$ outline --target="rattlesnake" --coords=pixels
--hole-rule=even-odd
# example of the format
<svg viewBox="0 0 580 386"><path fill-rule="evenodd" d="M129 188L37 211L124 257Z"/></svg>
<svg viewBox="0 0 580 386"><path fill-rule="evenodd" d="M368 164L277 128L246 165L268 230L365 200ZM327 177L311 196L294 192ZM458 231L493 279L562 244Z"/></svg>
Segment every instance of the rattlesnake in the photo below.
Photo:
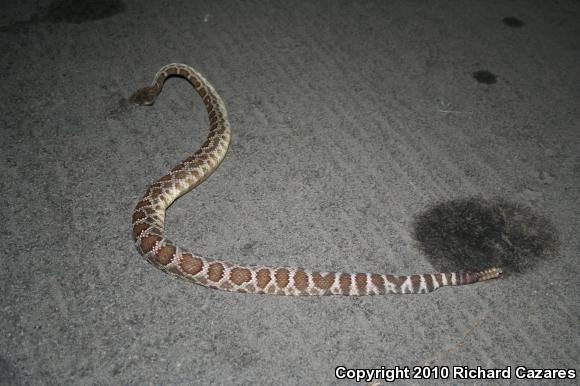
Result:
<svg viewBox="0 0 580 386"><path fill-rule="evenodd" d="M188 80L202 98L209 115L209 134L205 143L192 155L181 162L168 173L150 186L135 208L132 217L132 233L139 253L155 266L166 272L200 285L231 291L285 295L369 295L393 293L428 293L442 286L468 284L500 277L502 273L501 267L478 271L404 275L321 272L289 267L249 266L237 265L232 262L209 259L198 256L176 245L165 236L164 223L166 209L179 197L193 189L207 178L219 165L227 152L231 134L228 116L224 103L211 84L201 75L189 66L173 63L165 66L158 71L151 86L140 89L129 98L132 102L142 105L152 105L168 76L178 76Z"/></svg>

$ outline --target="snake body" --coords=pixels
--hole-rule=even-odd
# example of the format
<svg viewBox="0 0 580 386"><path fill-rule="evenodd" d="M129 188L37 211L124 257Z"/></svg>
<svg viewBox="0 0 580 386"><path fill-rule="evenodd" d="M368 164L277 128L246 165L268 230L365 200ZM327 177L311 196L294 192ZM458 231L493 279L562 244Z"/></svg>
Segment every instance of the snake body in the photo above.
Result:
<svg viewBox="0 0 580 386"><path fill-rule="evenodd" d="M444 286L471 284L502 276L502 268L492 268L481 271L460 271L456 272L401 275L366 273L323 272L291 267L253 266L239 265L229 261L216 260L202 257L176 245L165 236L164 223L166 210L177 198L193 189L206 179L219 165L224 158L230 142L231 131L225 104L212 85L197 71L186 65L173 63L162 67L156 74L152 85L140 89L130 97L130 101L140 105L152 105L168 77L175 76L187 79L201 97L209 115L209 133L206 141L195 153L178 164L167 174L151 185L136 206L132 216L132 235L139 253L155 266L168 273L203 286L231 291L280 295L379 295L391 293L427 293Z"/></svg>

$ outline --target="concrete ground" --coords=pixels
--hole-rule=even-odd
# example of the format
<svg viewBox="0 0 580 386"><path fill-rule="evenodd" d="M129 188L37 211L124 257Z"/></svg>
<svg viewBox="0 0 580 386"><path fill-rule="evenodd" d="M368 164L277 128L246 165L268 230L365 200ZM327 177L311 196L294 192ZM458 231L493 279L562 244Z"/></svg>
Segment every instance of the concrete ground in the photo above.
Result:
<svg viewBox="0 0 580 386"><path fill-rule="evenodd" d="M0 384L205 384L307 385L354 384L354 379L337 380L335 368L391 370L434 365L421 373L434 382L465 383L451 366L512 370L504 382L516 381L516 367L570 370L540 375L574 377L580 361L579 253L580 193L580 3L573 1L542 2L275 1L102 1L42 0L0 5L1 155ZM229 106L234 141L222 166L206 183L174 204L168 213L168 233L176 242L205 256L259 264L306 266L313 269L407 273L502 265L507 270L503 279L468 286L441 289L431 294L376 297L283 298L216 291L175 280L145 262L134 249L130 234L131 211L149 184L198 148L205 138L207 118L200 100L185 81L171 78L154 108L135 107L126 100L133 91L150 82L157 69L169 62L184 62L196 68L212 82ZM386 372L361 384L386 385Z"/></svg>

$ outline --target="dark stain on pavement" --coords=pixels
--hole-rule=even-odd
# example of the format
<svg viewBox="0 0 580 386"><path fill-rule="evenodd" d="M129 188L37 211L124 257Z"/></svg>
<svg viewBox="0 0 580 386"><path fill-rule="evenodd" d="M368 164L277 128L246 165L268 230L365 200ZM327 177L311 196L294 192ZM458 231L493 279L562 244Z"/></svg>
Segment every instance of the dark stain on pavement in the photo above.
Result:
<svg viewBox="0 0 580 386"><path fill-rule="evenodd" d="M26 20L15 21L9 25L0 28L0 32L5 32L18 35L26 33L32 26L42 23L67 23L80 24L86 22L104 19L125 11L125 4L119 0L55 0L48 4L48 6Z"/></svg>
<svg viewBox="0 0 580 386"><path fill-rule="evenodd" d="M487 84L491 84L496 83L497 79L496 75L486 70L481 70L474 72L472 75L475 80L479 83Z"/></svg>
<svg viewBox="0 0 580 386"><path fill-rule="evenodd" d="M559 240L556 230L549 220L528 207L502 199L487 200L480 198L468 198L444 202L433 206L415 216L414 223L414 236L420 250L424 253L435 268L441 271L470 270L480 270L491 267L504 267L508 273L522 273L532 269L540 262L557 253Z"/></svg>
<svg viewBox="0 0 580 386"><path fill-rule="evenodd" d="M80 24L84 22L98 20L108 18L125 10L125 5L119 0L88 0L84 1L80 0L56 0L49 4L45 17L46 20L55 23L62 22Z"/></svg>
<svg viewBox="0 0 580 386"><path fill-rule="evenodd" d="M511 16L501 19L503 20L501 21L506 25L513 28L519 28L525 25L525 22L515 17Z"/></svg>

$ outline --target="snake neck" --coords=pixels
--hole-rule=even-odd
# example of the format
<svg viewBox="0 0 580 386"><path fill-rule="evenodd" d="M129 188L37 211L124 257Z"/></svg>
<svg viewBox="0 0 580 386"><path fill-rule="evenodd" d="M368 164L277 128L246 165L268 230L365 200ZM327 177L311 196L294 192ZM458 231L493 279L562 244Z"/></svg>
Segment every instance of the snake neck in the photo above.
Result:
<svg viewBox="0 0 580 386"><path fill-rule="evenodd" d="M206 141L194 154L182 161L169 172L150 186L135 208L133 216L133 234L134 240L138 245L143 238L153 234L164 238L164 222L166 210L176 199L190 191L200 184L215 171L226 155L230 143L231 131L226 108L222 99L209 82L200 74L190 67L179 64L173 64L162 67L156 74L152 85L139 90L129 98L132 102L143 105L152 105L162 89L167 78L174 76L184 78L191 84L202 99L207 111L209 120L209 131Z"/></svg>

